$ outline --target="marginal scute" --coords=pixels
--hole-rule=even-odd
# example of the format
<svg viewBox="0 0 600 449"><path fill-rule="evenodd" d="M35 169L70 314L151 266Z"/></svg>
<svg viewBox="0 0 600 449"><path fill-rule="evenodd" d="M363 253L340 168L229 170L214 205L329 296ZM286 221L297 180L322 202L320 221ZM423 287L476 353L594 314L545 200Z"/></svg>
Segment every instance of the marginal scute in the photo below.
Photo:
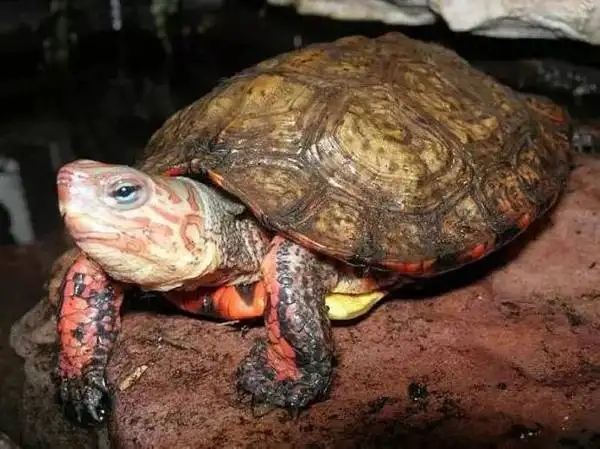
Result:
<svg viewBox="0 0 600 449"><path fill-rule="evenodd" d="M569 167L569 146L563 112L548 101L522 96L477 70L452 51L438 45L417 41L396 32L374 39L347 37L331 43L317 44L267 60L228 79L202 99L174 115L150 140L141 167L150 171L163 171L174 166L186 166L210 172L223 188L251 208L267 227L332 257L382 266L409 266L437 258L456 263L513 235L552 204L564 187Z"/></svg>
<svg viewBox="0 0 600 449"><path fill-rule="evenodd" d="M462 245L466 247L472 246L482 242L494 241L494 230L489 228L489 218L485 211L482 210L476 199L469 195L463 197L460 201L443 216L440 227L439 232L443 240L447 242L450 254L454 248Z"/></svg>
<svg viewBox="0 0 600 449"><path fill-rule="evenodd" d="M399 219L391 223L386 223L379 235L380 244L383 250L390 255L385 259L395 263L415 263L438 256L433 249L428 250L430 240L435 237L434 233L428 233L428 225L422 220L401 220ZM398 239L398 235L402 235L403 239Z"/></svg>

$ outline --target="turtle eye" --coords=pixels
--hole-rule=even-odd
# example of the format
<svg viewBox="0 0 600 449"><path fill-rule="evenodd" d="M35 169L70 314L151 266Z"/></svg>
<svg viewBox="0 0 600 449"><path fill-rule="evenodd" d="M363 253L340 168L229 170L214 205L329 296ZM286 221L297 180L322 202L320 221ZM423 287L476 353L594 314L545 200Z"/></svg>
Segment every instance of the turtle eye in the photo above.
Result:
<svg viewBox="0 0 600 449"><path fill-rule="evenodd" d="M105 183L104 200L107 205L123 210L127 210L139 207L143 205L149 197L148 186L143 181L134 179L123 179L121 176L121 179L117 179L112 182Z"/></svg>
<svg viewBox="0 0 600 449"><path fill-rule="evenodd" d="M116 186L110 191L109 195L114 198L117 203L123 205L129 205L133 203L140 197L140 193L142 186L136 184L128 183L124 183Z"/></svg>

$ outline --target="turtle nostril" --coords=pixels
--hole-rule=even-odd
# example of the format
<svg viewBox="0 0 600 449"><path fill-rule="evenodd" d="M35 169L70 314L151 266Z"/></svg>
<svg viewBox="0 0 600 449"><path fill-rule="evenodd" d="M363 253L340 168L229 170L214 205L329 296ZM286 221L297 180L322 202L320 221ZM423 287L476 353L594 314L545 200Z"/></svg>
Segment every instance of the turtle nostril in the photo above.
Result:
<svg viewBox="0 0 600 449"><path fill-rule="evenodd" d="M77 178L76 174L71 170L67 168L63 167L58 171L56 181L57 185L60 187L62 186L67 187L71 186Z"/></svg>
<svg viewBox="0 0 600 449"><path fill-rule="evenodd" d="M70 178L63 175L64 176L58 176L57 179L56 183L59 189L62 188L68 187L71 183L71 179Z"/></svg>

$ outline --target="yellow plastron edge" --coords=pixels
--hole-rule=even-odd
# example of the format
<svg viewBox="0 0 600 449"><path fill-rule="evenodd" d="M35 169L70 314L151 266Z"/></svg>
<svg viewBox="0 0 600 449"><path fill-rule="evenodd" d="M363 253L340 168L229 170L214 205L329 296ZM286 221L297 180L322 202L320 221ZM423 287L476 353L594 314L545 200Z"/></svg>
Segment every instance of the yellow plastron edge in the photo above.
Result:
<svg viewBox="0 0 600 449"><path fill-rule="evenodd" d="M386 292L373 292L369 293L356 295L352 294L347 294L335 293L329 294L326 298L326 304L328 308L328 315L331 320L349 320L365 314L371 310L375 304L381 300L386 294Z"/></svg>

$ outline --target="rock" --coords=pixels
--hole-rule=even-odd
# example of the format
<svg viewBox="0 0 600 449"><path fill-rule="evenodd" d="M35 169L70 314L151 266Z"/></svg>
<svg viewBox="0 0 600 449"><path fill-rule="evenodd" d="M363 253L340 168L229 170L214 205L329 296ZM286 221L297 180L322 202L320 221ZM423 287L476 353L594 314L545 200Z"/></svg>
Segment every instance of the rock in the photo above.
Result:
<svg viewBox="0 0 600 449"><path fill-rule="evenodd" d="M230 327L179 315L160 315L142 311L125 315L122 334L108 370L111 382L123 388L117 392L110 432L117 448L135 448L290 447L341 448L364 447L489 447L506 448L528 441L528 447L568 447L567 442L599 442L600 391L600 332L600 171L600 160L581 159L583 165L574 170L569 189L551 218L485 263L455 273L413 298L390 299L358 323L336 326L335 335L341 358L331 396L294 419L279 410L255 419L248 408L237 403L232 378L237 364L264 330L260 327L250 330L246 335ZM484 264L493 271L484 276L475 276Z"/></svg>
<svg viewBox="0 0 600 449"><path fill-rule="evenodd" d="M267 0L270 5L292 7L301 15L321 16L336 20L357 21L380 21L387 24L416 26L434 24L442 19L452 31L501 38L526 38L551 39L570 38L597 45L600 41L600 15L595 1L585 2L574 0L539 0L534 2L527 0L489 0L477 2L466 0L438 1L423 0Z"/></svg>

